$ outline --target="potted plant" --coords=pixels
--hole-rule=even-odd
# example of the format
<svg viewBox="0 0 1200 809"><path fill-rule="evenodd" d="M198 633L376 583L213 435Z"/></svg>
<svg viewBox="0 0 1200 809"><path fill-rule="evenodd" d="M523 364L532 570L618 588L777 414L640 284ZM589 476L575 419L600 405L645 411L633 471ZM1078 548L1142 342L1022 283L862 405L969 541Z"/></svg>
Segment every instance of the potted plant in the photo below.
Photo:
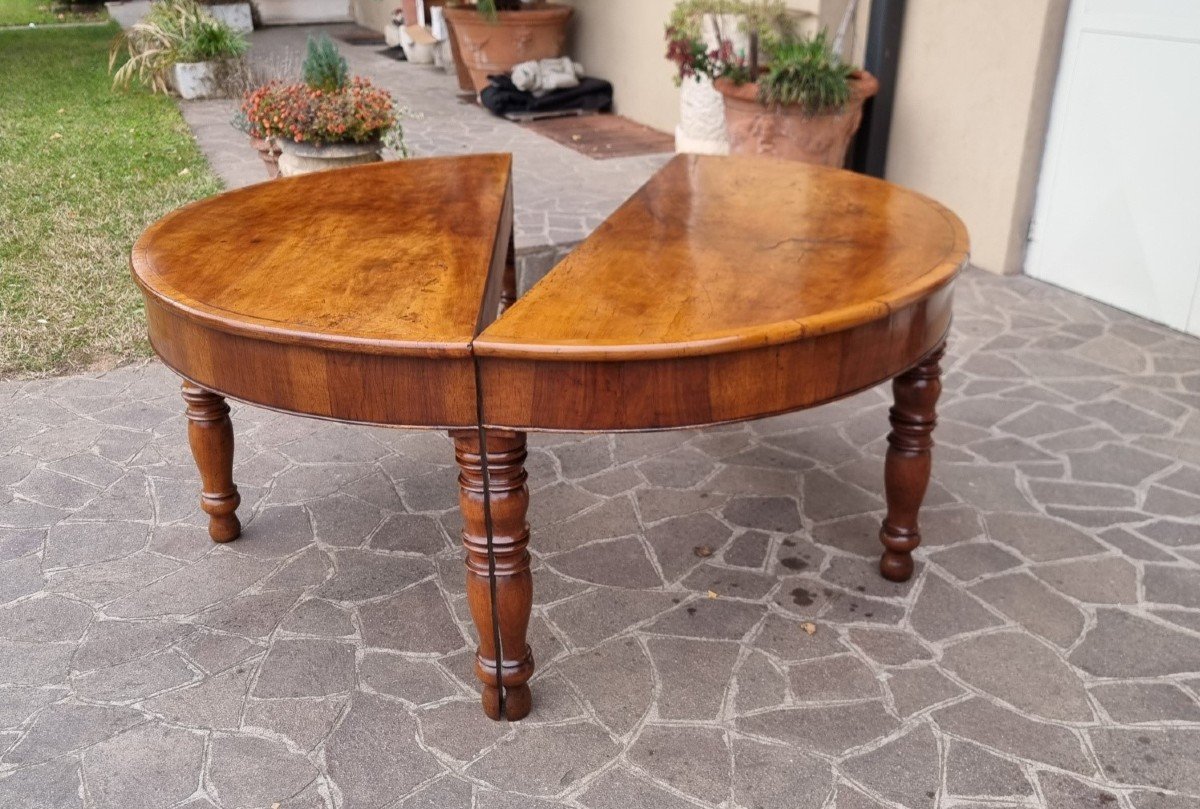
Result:
<svg viewBox="0 0 1200 809"><path fill-rule="evenodd" d="M489 75L509 73L516 65L524 62L563 56L565 52L567 25L573 11L572 7L546 2L524 2L520 0L480 0L474 4L462 4L446 7L445 14L458 49L477 93L487 87Z"/></svg>
<svg viewBox="0 0 1200 809"><path fill-rule="evenodd" d="M240 68L240 58L248 47L245 37L211 15L194 0L156 0L145 17L118 36L110 50L109 63L111 71L123 50L129 58L114 72L114 84L126 86L136 79L157 93L173 89L185 100L223 95Z"/></svg>
<svg viewBox="0 0 1200 809"><path fill-rule="evenodd" d="M682 77L694 71L711 77L725 101L725 118L731 153L769 155L835 167L843 166L850 141L861 122L863 103L878 91L878 81L872 76L847 64L834 51L824 30L811 37L798 37L786 14L779 15L782 4L769 0L742 3L739 12L746 17L749 47L747 53L735 52L725 39L715 52L703 51L702 56L687 56L688 32L677 32L671 46Z"/></svg>
<svg viewBox="0 0 1200 809"><path fill-rule="evenodd" d="M728 154L729 146L725 123L723 98L712 84L713 65L721 60L723 54L748 53L749 45L745 22L740 13L745 4L739 0L680 0L673 9L666 28L667 58L676 64L679 71L675 81L680 90L680 121L676 128L676 152L705 154Z"/></svg>
<svg viewBox="0 0 1200 809"><path fill-rule="evenodd" d="M266 141L279 148L278 166L281 176L292 176L382 160L382 152L386 145L407 156L397 110L392 96L363 77L350 77L346 62L330 39L323 35L319 38L310 38L303 68L303 81L295 83L271 81L247 93L242 106L248 132L253 140Z"/></svg>

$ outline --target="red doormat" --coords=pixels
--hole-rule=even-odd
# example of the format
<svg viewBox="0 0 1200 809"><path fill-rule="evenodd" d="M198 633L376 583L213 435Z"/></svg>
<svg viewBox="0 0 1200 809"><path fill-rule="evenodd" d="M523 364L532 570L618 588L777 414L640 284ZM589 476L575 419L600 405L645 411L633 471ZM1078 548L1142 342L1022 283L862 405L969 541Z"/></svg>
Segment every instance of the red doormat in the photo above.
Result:
<svg viewBox="0 0 1200 809"><path fill-rule="evenodd" d="M607 159L673 152L675 147L673 136L617 115L601 114L591 115L549 118L521 123L521 126L594 159Z"/></svg>

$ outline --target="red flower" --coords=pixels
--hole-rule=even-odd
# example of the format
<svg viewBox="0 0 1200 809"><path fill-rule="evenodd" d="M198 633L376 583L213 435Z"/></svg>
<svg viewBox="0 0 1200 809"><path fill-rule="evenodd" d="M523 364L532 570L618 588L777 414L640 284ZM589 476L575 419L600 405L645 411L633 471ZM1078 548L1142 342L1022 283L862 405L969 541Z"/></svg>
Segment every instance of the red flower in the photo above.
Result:
<svg viewBox="0 0 1200 809"><path fill-rule="evenodd" d="M395 125L397 119L393 97L386 91L375 87L364 77L354 77L344 89L331 92L315 90L302 83L284 85L278 82L270 82L247 94L241 107L250 125L250 134L260 138L286 136L298 142L321 143L376 141Z"/></svg>

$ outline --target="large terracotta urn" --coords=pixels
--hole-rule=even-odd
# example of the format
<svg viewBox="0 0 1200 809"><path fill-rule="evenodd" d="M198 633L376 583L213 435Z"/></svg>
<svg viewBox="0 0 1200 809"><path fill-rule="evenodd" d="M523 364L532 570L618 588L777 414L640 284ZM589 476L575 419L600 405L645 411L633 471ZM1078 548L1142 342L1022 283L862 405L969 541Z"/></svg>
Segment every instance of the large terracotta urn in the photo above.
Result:
<svg viewBox="0 0 1200 809"><path fill-rule="evenodd" d="M513 67L523 62L564 56L568 23L573 11L571 7L544 2L527 3L520 11L500 11L492 18L481 15L475 6L446 6L445 14L464 64L469 73L474 90L478 93L488 86L488 76L510 73Z"/></svg>
<svg viewBox="0 0 1200 809"><path fill-rule="evenodd" d="M834 113L810 114L797 105L765 106L758 101L759 88L757 84L738 85L727 79L718 79L714 84L724 97L726 122L731 154L772 156L839 168L844 165L849 145L861 122L864 102L878 92L879 82L867 71L856 71L850 78L851 97L841 111Z"/></svg>

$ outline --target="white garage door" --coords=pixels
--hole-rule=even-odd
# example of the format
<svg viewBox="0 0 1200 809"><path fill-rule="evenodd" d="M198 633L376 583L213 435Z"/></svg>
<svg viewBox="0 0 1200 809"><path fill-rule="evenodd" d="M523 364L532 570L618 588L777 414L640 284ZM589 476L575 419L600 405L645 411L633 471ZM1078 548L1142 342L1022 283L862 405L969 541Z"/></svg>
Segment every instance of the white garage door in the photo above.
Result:
<svg viewBox="0 0 1200 809"><path fill-rule="evenodd" d="M1200 334L1200 0L1072 0L1026 268L1031 275L1174 328Z"/></svg>

